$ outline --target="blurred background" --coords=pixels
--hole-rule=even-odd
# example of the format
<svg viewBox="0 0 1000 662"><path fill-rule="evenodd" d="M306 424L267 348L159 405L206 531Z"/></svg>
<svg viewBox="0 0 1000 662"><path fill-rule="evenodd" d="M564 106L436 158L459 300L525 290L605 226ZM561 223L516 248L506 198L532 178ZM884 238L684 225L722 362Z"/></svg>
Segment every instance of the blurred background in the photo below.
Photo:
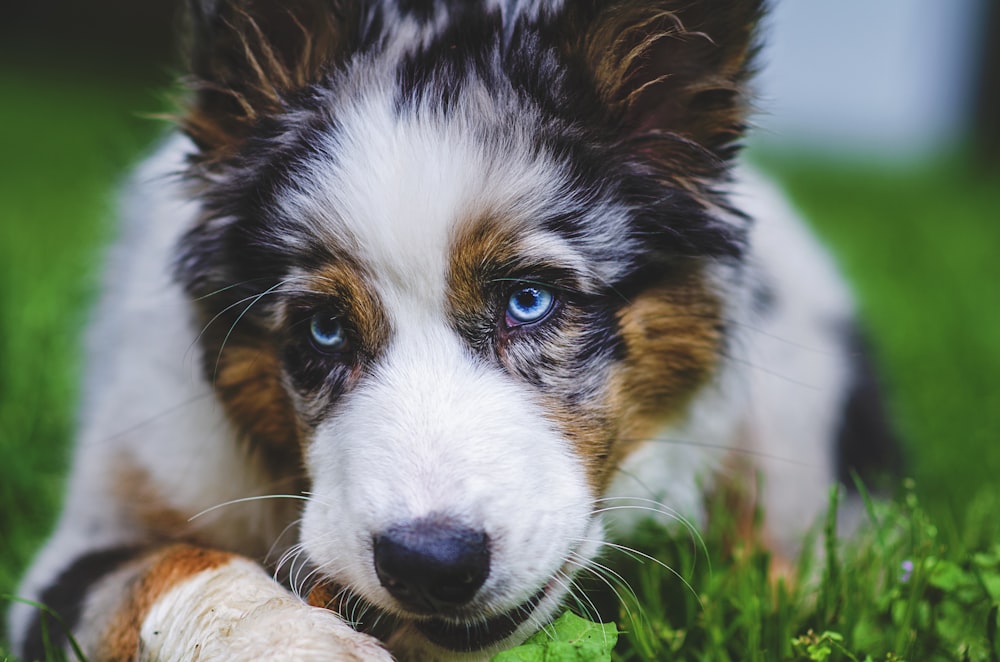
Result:
<svg viewBox="0 0 1000 662"><path fill-rule="evenodd" d="M755 133L748 156L777 177L835 252L858 293L919 495L950 544L976 546L996 536L1000 494L1000 261L1000 3L982 0L777 0L768 22ZM31 553L50 528L60 500L76 401L80 331L94 293L100 250L113 232L114 191L129 167L167 128L155 115L169 109L177 65L178 0L39 0L0 3L0 594L11 592Z"/></svg>
<svg viewBox="0 0 1000 662"><path fill-rule="evenodd" d="M759 78L761 95L760 140L774 142L794 142L820 151L879 159L909 159L926 157L951 148L975 134L989 137L996 150L997 108L996 24L996 4L978 0L810 0L778 0L770 16L770 37L763 54L765 66Z"/></svg>
<svg viewBox="0 0 1000 662"><path fill-rule="evenodd" d="M823 150L872 156L921 156L952 147L975 130L997 148L997 43L986 36L998 34L996 1L986 0L773 0L760 83L763 141L794 142ZM85 4L68 0L0 4L0 49L5 65L77 67L83 71L147 74L150 67L164 74L163 66L176 63L180 0L96 0Z"/></svg>

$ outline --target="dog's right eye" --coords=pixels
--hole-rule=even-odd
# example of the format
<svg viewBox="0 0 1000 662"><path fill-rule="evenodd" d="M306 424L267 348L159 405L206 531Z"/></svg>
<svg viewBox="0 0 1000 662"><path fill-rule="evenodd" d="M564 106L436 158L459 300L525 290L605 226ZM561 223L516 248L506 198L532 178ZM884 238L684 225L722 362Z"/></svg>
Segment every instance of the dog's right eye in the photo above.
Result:
<svg viewBox="0 0 1000 662"><path fill-rule="evenodd" d="M506 312L506 324L511 328L519 326L528 325L542 321L551 313L555 306L555 294L550 290L540 286L525 284L510 294Z"/></svg>
<svg viewBox="0 0 1000 662"><path fill-rule="evenodd" d="M309 323L309 329L312 342L316 349L325 353L343 353L349 349L349 341L344 324L340 316L327 310L322 310L313 314Z"/></svg>

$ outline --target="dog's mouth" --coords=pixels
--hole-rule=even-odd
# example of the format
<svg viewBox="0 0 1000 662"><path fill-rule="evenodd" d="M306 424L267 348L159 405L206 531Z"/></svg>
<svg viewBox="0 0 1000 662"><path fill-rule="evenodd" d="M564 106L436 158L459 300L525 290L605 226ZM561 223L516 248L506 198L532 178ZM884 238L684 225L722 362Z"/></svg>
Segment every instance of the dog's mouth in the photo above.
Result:
<svg viewBox="0 0 1000 662"><path fill-rule="evenodd" d="M414 622L417 630L432 643L442 648L454 651L469 652L483 649L510 637L530 617L546 594L546 588L542 588L526 601L508 612L482 620L471 621L452 621L436 618Z"/></svg>
<svg viewBox="0 0 1000 662"><path fill-rule="evenodd" d="M322 584L313 588L308 597L309 604L343 613L366 612L372 617L366 621L372 624L370 628L361 622L352 624L360 630L387 640L391 635L392 622L399 624L405 621L431 643L441 648L456 652L473 652L492 646L510 637L530 618L544 598L548 595L551 584L540 589L526 601L506 612L494 616L465 619L457 618L431 617L414 620L406 619L398 615L391 615L372 605L357 595L331 584Z"/></svg>

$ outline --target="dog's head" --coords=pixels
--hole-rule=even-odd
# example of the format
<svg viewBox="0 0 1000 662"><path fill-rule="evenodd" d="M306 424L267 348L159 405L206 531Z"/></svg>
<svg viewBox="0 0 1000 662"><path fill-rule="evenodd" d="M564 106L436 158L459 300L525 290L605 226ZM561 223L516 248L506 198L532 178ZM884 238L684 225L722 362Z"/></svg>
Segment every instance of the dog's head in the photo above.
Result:
<svg viewBox="0 0 1000 662"><path fill-rule="evenodd" d="M721 194L744 122L746 76L760 0L690 0L505 3L218 0L194 5L193 98L183 126L198 147L189 173L204 214L179 247L178 274L204 317L205 368L240 431L269 457L276 472L306 471L309 500L302 519L302 545L323 576L375 608L398 617L408 645L472 651L508 642L545 622L567 594L574 574L596 554L603 533L595 505L624 456L682 409L715 368L726 333L717 265L739 263L745 227Z"/></svg>

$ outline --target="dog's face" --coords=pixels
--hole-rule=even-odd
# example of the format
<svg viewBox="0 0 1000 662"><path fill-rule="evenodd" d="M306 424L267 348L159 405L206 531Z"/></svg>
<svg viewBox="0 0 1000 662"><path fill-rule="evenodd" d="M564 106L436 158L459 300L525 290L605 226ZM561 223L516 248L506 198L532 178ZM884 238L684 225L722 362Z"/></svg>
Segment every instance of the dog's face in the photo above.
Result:
<svg viewBox="0 0 1000 662"><path fill-rule="evenodd" d="M281 474L305 467L306 504L301 529L303 550L326 580L401 622L398 646L472 650L495 646L545 623L600 546L602 532L596 504L622 457L675 415L711 375L724 341L724 298L713 269L739 260L742 226L716 194L742 123L741 82L758 3L676 3L624 2L563 10L552 3L533 12L482 8L405 10L388 6L337 8L318 1L271 7L234 1L197 9L195 75L201 80L185 125L200 150L189 173L205 214L181 244L177 270L205 319L204 364L234 423Z"/></svg>

